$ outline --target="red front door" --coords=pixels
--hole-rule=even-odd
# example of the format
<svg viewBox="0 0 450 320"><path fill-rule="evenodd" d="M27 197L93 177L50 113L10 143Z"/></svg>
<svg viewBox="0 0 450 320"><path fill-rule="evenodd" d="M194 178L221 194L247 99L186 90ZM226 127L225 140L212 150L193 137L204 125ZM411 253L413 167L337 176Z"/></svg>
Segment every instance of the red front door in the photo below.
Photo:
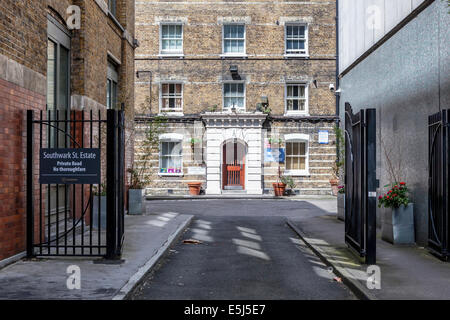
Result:
<svg viewBox="0 0 450 320"><path fill-rule="evenodd" d="M222 176L222 189L227 190L245 190L245 146L238 142L231 142L224 144L223 149Z"/></svg>

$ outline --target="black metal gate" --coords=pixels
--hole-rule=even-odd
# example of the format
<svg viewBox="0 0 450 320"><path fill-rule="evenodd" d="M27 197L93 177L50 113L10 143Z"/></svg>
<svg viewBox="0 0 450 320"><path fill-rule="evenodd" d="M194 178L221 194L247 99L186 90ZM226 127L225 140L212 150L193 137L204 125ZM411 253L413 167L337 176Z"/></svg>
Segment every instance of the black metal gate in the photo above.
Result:
<svg viewBox="0 0 450 320"><path fill-rule="evenodd" d="M450 255L449 250L449 199L450 195L449 184L449 176L450 172L449 163L449 136L450 110L444 110L429 117L429 180L428 209L429 213L428 232L428 248L435 254L444 260L448 260Z"/></svg>
<svg viewBox="0 0 450 320"><path fill-rule="evenodd" d="M124 234L124 112L116 110L107 110L105 119L105 112L65 111L59 110L40 112L36 120L34 111L27 110L27 256L101 256L111 259L121 256ZM42 184L34 178L39 174L39 155L42 148L63 149L71 149L87 148L95 150L100 154L100 184L81 184L65 179L63 184Z"/></svg>
<svg viewBox="0 0 450 320"><path fill-rule="evenodd" d="M346 141L345 182L346 191L345 196L345 242L362 257L364 257L367 264L376 264L376 190L377 186L376 173L376 109L364 109L353 115L352 108L349 103L345 103L345 137Z"/></svg>

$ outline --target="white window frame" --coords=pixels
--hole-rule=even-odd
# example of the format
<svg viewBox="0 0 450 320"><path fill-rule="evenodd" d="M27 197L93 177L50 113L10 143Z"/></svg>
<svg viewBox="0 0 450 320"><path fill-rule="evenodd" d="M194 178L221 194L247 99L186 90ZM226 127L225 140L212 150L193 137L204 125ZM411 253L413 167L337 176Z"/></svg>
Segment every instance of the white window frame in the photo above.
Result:
<svg viewBox="0 0 450 320"><path fill-rule="evenodd" d="M164 115L183 116L184 114L184 83L179 81L161 81L159 85L159 113L160 115ZM176 109L175 111L171 112L170 112L163 110L163 91L162 86L165 84L181 84L181 109Z"/></svg>
<svg viewBox="0 0 450 320"><path fill-rule="evenodd" d="M309 57L309 28L308 23L286 23L284 29L284 42L285 52L284 56L287 57ZM304 26L305 28L305 53L290 53L288 52L287 43L287 30L288 26Z"/></svg>
<svg viewBox="0 0 450 320"><path fill-rule="evenodd" d="M168 133L166 134L161 134L159 137L159 152L158 159L159 157L158 174L160 176L184 176L183 152L183 136L182 134L172 133ZM181 145L181 155L179 156L181 159L181 173L161 173L162 163L162 143L168 143L166 142L171 142L180 143Z"/></svg>
<svg viewBox="0 0 450 320"><path fill-rule="evenodd" d="M289 176L310 176L309 167L309 152L310 146L309 148L310 136L307 134L286 134L285 137L285 144L286 149L285 154L285 167L286 169L284 175ZM287 170L287 157L288 159L287 150L287 143L291 143L294 142L305 143L305 169L303 170Z"/></svg>
<svg viewBox="0 0 450 320"><path fill-rule="evenodd" d="M244 102L244 107L242 108L236 108L236 111L239 112L245 112L246 110L246 85L245 81L224 81L222 84L222 111L231 113L232 108L225 108L225 85L228 84L243 84L244 90L244 98L243 96Z"/></svg>
<svg viewBox="0 0 450 320"><path fill-rule="evenodd" d="M184 27L183 23L177 22L161 22L159 25L159 56L166 57L183 57L184 55ZM182 47L180 52L164 52L162 48L162 32L163 26L167 26L165 25L169 26L170 25L181 26L181 35Z"/></svg>
<svg viewBox="0 0 450 320"><path fill-rule="evenodd" d="M307 82L297 81L293 81L291 82L286 82L285 85L285 99L284 97L285 103L285 115L309 115L309 83ZM305 110L301 111L302 110L289 110L287 109L288 105L287 100L288 102L288 95L287 97L288 92L287 87L294 85L305 86Z"/></svg>
<svg viewBox="0 0 450 320"><path fill-rule="evenodd" d="M224 57L247 57L246 50L246 45L247 35L246 37L247 28L246 24L241 22L236 22L232 23L224 23L222 26L222 52L221 56ZM225 26L229 26L230 25L236 25L243 26L244 28L244 52L242 53L225 53Z"/></svg>

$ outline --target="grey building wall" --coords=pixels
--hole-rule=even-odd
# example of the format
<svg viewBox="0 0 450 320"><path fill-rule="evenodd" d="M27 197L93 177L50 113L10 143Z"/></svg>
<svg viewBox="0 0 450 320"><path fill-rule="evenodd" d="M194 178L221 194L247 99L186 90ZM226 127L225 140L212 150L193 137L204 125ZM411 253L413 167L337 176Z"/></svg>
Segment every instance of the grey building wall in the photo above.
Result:
<svg viewBox="0 0 450 320"><path fill-rule="evenodd" d="M415 209L416 243L426 245L428 232L428 139L428 116L437 112L441 109L450 108L450 16L446 1L436 0L380 47L343 77L340 84L341 90L340 109L341 119L344 112L344 103L349 102L355 111L364 108L377 108L377 176L380 180L379 194L386 192L384 186L391 181L387 168L388 164L386 153L390 154L391 163L398 168L400 178L409 184Z"/></svg>

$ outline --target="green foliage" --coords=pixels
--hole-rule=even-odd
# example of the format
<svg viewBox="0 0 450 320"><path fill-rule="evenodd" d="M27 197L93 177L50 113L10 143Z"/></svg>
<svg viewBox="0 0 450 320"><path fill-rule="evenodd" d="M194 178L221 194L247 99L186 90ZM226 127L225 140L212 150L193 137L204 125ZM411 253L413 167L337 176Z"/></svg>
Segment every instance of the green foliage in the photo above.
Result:
<svg viewBox="0 0 450 320"><path fill-rule="evenodd" d="M100 183L100 192L98 186L93 186L93 195L96 196L106 196L107 194L107 188L106 183L102 183L101 185Z"/></svg>
<svg viewBox="0 0 450 320"><path fill-rule="evenodd" d="M341 194L345 194L345 185L341 185L343 186L338 186L338 193Z"/></svg>
<svg viewBox="0 0 450 320"><path fill-rule="evenodd" d="M379 201L378 207L391 208L398 208L402 205L406 206L409 204L410 200L408 196L408 189L405 182L401 182L399 183L395 183L386 194L380 195L378 199Z"/></svg>
<svg viewBox="0 0 450 320"><path fill-rule="evenodd" d="M293 189L297 186L296 185L292 177L288 176L283 176L281 177L280 178L281 182L287 185L289 187L287 188Z"/></svg>
<svg viewBox="0 0 450 320"><path fill-rule="evenodd" d="M148 122L148 126L144 134L144 138L142 142L142 149L139 155L134 159L139 161L132 164L134 165L126 171L130 174L130 189L143 189L149 182L149 175L147 175L147 171L151 166L151 157L153 153L158 153L160 142L159 137L165 130L167 122L167 118L163 116L156 116Z"/></svg>

